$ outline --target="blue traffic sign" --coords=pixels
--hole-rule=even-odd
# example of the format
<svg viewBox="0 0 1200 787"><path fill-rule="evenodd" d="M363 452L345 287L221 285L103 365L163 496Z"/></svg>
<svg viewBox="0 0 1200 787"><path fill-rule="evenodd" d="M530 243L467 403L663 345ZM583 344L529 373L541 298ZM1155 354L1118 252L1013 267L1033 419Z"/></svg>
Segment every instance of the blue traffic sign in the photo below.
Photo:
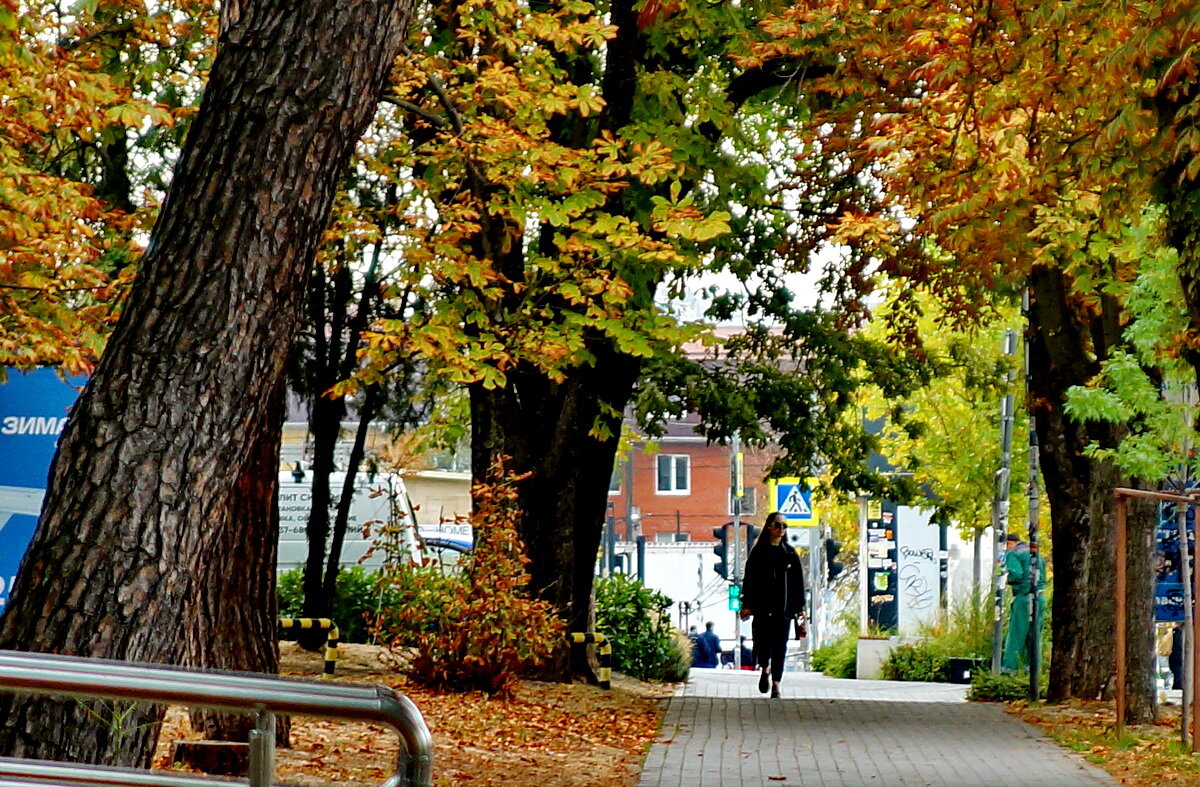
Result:
<svg viewBox="0 0 1200 787"><path fill-rule="evenodd" d="M812 507L812 490L808 483L799 479L778 479L773 486L774 493L773 508L785 517L790 523L811 524L815 522L815 518Z"/></svg>

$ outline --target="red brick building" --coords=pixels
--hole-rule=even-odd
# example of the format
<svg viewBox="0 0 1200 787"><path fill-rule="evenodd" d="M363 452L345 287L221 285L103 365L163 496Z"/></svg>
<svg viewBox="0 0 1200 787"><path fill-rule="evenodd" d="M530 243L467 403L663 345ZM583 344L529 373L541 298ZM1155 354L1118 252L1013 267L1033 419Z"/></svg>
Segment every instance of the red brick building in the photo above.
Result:
<svg viewBox="0 0 1200 787"><path fill-rule="evenodd" d="M651 440L652 452L645 441L636 442L630 456L618 461L609 492L610 514L614 517L617 539L624 541L639 531L650 542L689 541L714 541L712 529L731 521L731 471L732 453L729 445L708 444L705 438L694 431L695 419L668 422L666 435ZM772 455L767 451L744 449L742 519L756 524L767 512L762 507L767 499L764 477Z"/></svg>

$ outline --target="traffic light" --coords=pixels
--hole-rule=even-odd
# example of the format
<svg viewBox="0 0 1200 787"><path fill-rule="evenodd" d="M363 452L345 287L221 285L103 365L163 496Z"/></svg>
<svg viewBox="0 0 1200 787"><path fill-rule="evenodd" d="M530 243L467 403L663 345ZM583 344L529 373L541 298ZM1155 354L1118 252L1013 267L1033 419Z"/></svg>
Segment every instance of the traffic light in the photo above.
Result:
<svg viewBox="0 0 1200 787"><path fill-rule="evenodd" d="M746 530L746 540L745 547L742 552L743 560L743 564L758 536L760 528L752 525L747 525Z"/></svg>
<svg viewBox="0 0 1200 787"><path fill-rule="evenodd" d="M727 524L713 529L713 535L719 542L713 549L714 554L718 555L719 560L714 567L714 571L727 580L730 576L729 533L730 525Z"/></svg>
<svg viewBox="0 0 1200 787"><path fill-rule="evenodd" d="M741 601L740 586L736 583L728 586L728 609L732 611L740 611L741 607Z"/></svg>
<svg viewBox="0 0 1200 787"><path fill-rule="evenodd" d="M840 542L832 538L825 540L826 575L828 581L834 581L842 572L844 567L843 564L835 559L843 547Z"/></svg>

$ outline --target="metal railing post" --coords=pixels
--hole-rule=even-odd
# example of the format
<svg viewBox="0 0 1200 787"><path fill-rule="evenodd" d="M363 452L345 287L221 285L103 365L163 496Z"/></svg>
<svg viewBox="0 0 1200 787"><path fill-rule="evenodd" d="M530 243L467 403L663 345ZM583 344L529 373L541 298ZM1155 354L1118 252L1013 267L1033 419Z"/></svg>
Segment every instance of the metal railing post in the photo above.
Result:
<svg viewBox="0 0 1200 787"><path fill-rule="evenodd" d="M256 725L249 735L249 762L248 777L251 787L269 787L273 783L274 773L276 722L274 714L263 709L256 712Z"/></svg>
<svg viewBox="0 0 1200 787"><path fill-rule="evenodd" d="M1116 509L1115 578L1116 582L1115 639L1115 672L1116 694L1115 698L1116 732L1118 739L1124 734L1126 695L1126 628L1127 624L1126 603L1127 500L1125 495L1118 493L1116 497Z"/></svg>

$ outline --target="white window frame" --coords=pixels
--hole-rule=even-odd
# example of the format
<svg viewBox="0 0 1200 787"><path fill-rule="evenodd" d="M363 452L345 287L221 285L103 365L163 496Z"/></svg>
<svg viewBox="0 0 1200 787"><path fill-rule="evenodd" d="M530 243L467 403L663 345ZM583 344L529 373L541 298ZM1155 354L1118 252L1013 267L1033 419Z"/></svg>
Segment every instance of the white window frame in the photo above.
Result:
<svg viewBox="0 0 1200 787"><path fill-rule="evenodd" d="M691 454L660 454L656 456L655 467L655 494L665 496L686 496L691 494ZM670 487L666 489L660 487L660 467L664 460L670 461L671 467L669 475ZM685 485L681 487L677 486L679 472L678 463L684 462L685 472Z"/></svg>

